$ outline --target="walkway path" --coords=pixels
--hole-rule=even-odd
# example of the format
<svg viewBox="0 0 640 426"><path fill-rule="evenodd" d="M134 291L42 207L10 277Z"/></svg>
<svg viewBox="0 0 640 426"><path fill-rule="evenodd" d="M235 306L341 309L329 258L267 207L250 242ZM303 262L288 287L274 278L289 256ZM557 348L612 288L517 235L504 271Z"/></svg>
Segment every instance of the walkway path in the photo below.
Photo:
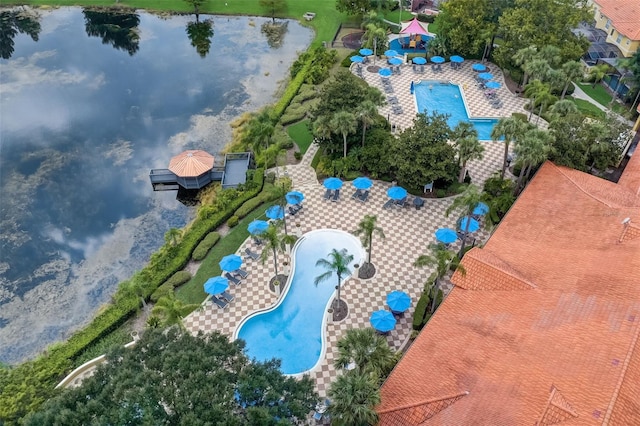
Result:
<svg viewBox="0 0 640 426"><path fill-rule="evenodd" d="M589 102L594 105L601 110L605 112L609 112L609 109L599 103L592 98L588 95L574 82L573 83L574 87L575 87L574 91L572 95L575 98L583 100Z"/></svg>

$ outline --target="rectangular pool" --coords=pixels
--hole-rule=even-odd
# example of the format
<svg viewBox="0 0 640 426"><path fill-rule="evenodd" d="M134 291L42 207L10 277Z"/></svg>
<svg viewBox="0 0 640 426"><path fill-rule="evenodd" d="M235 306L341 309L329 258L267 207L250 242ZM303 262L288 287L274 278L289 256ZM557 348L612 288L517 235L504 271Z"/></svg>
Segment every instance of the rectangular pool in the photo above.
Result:
<svg viewBox="0 0 640 426"><path fill-rule="evenodd" d="M436 112L450 115L447 121L452 130L460 121L466 121L471 122L478 133L479 140L491 141L491 133L498 120L489 118L485 119L470 119L463 98L459 85L437 81L423 81L414 85L414 94L416 101L418 113L430 113Z"/></svg>

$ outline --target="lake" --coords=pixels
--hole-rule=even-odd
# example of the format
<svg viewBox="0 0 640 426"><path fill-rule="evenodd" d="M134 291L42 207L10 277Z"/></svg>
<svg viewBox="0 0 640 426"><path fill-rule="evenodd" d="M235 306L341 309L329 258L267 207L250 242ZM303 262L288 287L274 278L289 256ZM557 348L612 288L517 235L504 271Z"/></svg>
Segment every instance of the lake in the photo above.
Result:
<svg viewBox="0 0 640 426"><path fill-rule="evenodd" d="M0 323L0 362L15 363L40 353L48 344L68 337L72 331L87 323L101 306L109 301L118 284L143 266L155 250L163 244L167 229L184 226L194 215L194 209L177 202L175 192L153 192L148 176L150 168L166 168L171 157L186 149L202 149L216 155L231 138L230 122L237 116L275 101L274 95L299 52L306 50L314 34L293 20L282 31L267 38L261 28L268 18L201 16L158 16L140 11L133 13L101 13L71 7L51 10L4 10L0 44Z"/></svg>

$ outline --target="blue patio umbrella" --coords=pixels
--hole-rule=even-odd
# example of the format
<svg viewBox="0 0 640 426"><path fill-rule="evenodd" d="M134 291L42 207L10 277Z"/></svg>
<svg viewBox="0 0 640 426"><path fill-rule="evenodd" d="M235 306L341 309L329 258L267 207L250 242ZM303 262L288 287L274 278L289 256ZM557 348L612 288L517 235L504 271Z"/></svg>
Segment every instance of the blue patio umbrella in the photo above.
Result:
<svg viewBox="0 0 640 426"><path fill-rule="evenodd" d="M474 71L480 71L478 72L484 71L486 70L486 66L482 64L475 64L471 66Z"/></svg>
<svg viewBox="0 0 640 426"><path fill-rule="evenodd" d="M460 63L464 62L464 58L460 56L456 55L454 55L450 57L450 61L456 63Z"/></svg>
<svg viewBox="0 0 640 426"><path fill-rule="evenodd" d="M404 312L409 308L411 304L411 300L410 296L406 293L401 291L393 291L387 295L386 301L388 305L392 312Z"/></svg>
<svg viewBox="0 0 640 426"><path fill-rule="evenodd" d="M359 50L360 55L367 56L369 56L373 54L373 52L372 50L367 48L364 48Z"/></svg>
<svg viewBox="0 0 640 426"><path fill-rule="evenodd" d="M304 199L304 194L298 191L289 191L285 196L287 203L294 205L300 204Z"/></svg>
<svg viewBox="0 0 640 426"><path fill-rule="evenodd" d="M325 179L325 180L323 184L325 188L332 190L340 189L341 188L343 183L342 180L336 177L332 177Z"/></svg>
<svg viewBox="0 0 640 426"><path fill-rule="evenodd" d="M398 56L398 52L395 50L390 49L390 50L385 51L384 55L388 57L393 57Z"/></svg>
<svg viewBox="0 0 640 426"><path fill-rule="evenodd" d="M472 213L474 215L484 215L488 213L489 209L488 205L482 202L479 202L475 207Z"/></svg>
<svg viewBox="0 0 640 426"><path fill-rule="evenodd" d="M392 75L392 71L388 68L381 68L378 72L381 77L389 77Z"/></svg>
<svg viewBox="0 0 640 426"><path fill-rule="evenodd" d="M353 186L357 189L365 190L371 188L372 184L372 182L369 178L365 177L357 177L353 182Z"/></svg>
<svg viewBox="0 0 640 426"><path fill-rule="evenodd" d="M397 57L393 57L388 60L389 64L396 66L402 64L403 62L403 60L401 58Z"/></svg>
<svg viewBox="0 0 640 426"><path fill-rule="evenodd" d="M354 55L355 56L351 56L350 59L352 63L361 63L365 60L364 59L362 56Z"/></svg>
<svg viewBox="0 0 640 426"><path fill-rule="evenodd" d="M457 240L457 234L455 230L448 228L441 228L436 230L435 234L436 240L442 243L447 244L451 244Z"/></svg>
<svg viewBox="0 0 640 426"><path fill-rule="evenodd" d="M499 89L501 86L502 85L498 82L494 81L488 81L485 85L487 88L492 89Z"/></svg>
<svg viewBox="0 0 640 426"><path fill-rule="evenodd" d="M422 65L426 64L427 61L426 58L422 57L416 57L412 59L413 63L418 65Z"/></svg>
<svg viewBox="0 0 640 426"><path fill-rule="evenodd" d="M254 220L249 224L247 230L248 228L249 233L253 235L258 235L263 233L267 230L269 226L268 222L261 220Z"/></svg>
<svg viewBox="0 0 640 426"><path fill-rule="evenodd" d="M443 57L439 56L434 56L430 58L431 62L435 63L436 64L441 64L445 62L445 60Z"/></svg>
<svg viewBox="0 0 640 426"><path fill-rule="evenodd" d="M486 72L478 74L478 78L482 79L483 80L491 80L494 78L493 74Z"/></svg>
<svg viewBox="0 0 640 426"><path fill-rule="evenodd" d="M474 219L467 216L464 216L460 221L459 225L459 229L462 231L474 232L478 230L480 226L478 221ZM469 221L468 228L467 227L467 221Z"/></svg>
<svg viewBox="0 0 640 426"><path fill-rule="evenodd" d="M243 262L241 257L235 254L231 254L222 258L219 264L221 270L226 271L235 271L240 268Z"/></svg>
<svg viewBox="0 0 640 426"><path fill-rule="evenodd" d="M394 186L390 188L389 188L387 192L387 195L392 199L396 200L400 200L406 197L407 195L407 190L402 187L398 186Z"/></svg>
<svg viewBox="0 0 640 426"><path fill-rule="evenodd" d="M266 211L266 216L270 219L283 219L284 217L284 211L283 207L278 205L276 205L269 207Z"/></svg>
<svg viewBox="0 0 640 426"><path fill-rule="evenodd" d="M394 328L396 324L396 320L391 312L384 310L379 310L372 313L370 317L370 323L375 330L385 333L390 331Z"/></svg>
<svg viewBox="0 0 640 426"><path fill-rule="evenodd" d="M227 279L221 276L217 276L208 279L204 285L204 291L209 294L216 295L221 293L227 290L229 285Z"/></svg>

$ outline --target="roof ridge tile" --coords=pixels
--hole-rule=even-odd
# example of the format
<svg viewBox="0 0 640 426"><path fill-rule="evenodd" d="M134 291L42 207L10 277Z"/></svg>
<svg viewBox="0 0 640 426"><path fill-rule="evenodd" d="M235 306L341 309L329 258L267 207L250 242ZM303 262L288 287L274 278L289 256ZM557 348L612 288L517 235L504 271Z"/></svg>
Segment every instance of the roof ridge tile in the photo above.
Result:
<svg viewBox="0 0 640 426"><path fill-rule="evenodd" d="M569 419L578 417L578 413L573 408L555 385L552 385L550 396L544 411L540 419L536 424L540 426L557 424Z"/></svg>
<svg viewBox="0 0 640 426"><path fill-rule="evenodd" d="M378 411L379 417L379 425L418 425L429 419L456 402L463 397L469 394L468 390L453 395L427 400L403 406Z"/></svg>

